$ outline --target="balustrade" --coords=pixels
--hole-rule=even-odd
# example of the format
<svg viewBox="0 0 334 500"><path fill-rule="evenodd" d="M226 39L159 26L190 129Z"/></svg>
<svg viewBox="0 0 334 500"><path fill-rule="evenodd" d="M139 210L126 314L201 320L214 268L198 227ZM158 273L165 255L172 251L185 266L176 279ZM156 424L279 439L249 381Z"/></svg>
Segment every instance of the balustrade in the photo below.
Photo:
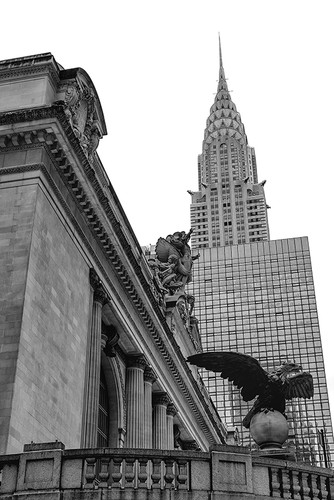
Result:
<svg viewBox="0 0 334 500"><path fill-rule="evenodd" d="M12 500L24 490L32 490L37 489L40 496L49 490L68 491L66 498L76 497L84 500L95 497L92 490L98 495L100 490L111 490L104 498L119 498L121 494L129 500L141 499L154 500L165 499L169 490L178 491L178 500L190 500L194 498L210 499L213 493L225 492L228 494L235 491L239 498L269 499L269 497L302 500L329 500L334 497L334 475L333 470L313 467L298 463L253 456L244 449L239 453L237 447L222 447L209 453L177 450L100 449L70 450L57 449L41 452L36 444L36 451L28 451L20 455L0 456L0 499ZM29 467L29 473L25 473L25 467ZM41 481L43 473L47 479ZM233 474L233 482L229 474ZM35 473L38 480L34 479Z"/></svg>
<svg viewBox="0 0 334 500"><path fill-rule="evenodd" d="M328 469L317 469L311 466L307 472L308 467L300 464L289 463L289 466L281 467L269 467L269 480L270 496L273 497L301 500L317 499L328 500L332 499L331 490L334 493L331 483L333 475L332 471ZM320 473L320 471L326 471L326 473Z"/></svg>

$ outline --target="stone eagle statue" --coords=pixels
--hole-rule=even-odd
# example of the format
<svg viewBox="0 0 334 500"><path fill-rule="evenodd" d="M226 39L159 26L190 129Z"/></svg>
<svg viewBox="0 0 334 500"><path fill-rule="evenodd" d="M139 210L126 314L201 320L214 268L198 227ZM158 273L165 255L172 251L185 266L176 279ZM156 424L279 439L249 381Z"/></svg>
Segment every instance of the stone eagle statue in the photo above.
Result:
<svg viewBox="0 0 334 500"><path fill-rule="evenodd" d="M311 374L303 371L300 365L288 362L283 364L277 369L269 373L263 369L258 361L254 358L245 354L233 352L218 352L206 352L190 356L187 360L190 364L205 368L212 371L221 373L221 377L230 381L241 390L241 395L244 401L248 402L258 396L253 406L242 422L245 428L249 428L252 418L255 414L265 410L276 410L284 415L285 408L285 401L294 398L311 398L313 395L313 379Z"/></svg>

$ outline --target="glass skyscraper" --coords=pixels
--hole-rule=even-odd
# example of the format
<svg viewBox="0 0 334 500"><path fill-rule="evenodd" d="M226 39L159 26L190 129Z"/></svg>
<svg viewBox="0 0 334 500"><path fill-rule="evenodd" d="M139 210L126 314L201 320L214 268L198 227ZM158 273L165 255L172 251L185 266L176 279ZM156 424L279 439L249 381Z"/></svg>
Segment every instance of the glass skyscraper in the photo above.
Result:
<svg viewBox="0 0 334 500"><path fill-rule="evenodd" d="M333 459L333 435L318 319L308 239L304 237L270 241L263 181L258 183L254 148L249 147L243 125L228 91L220 54L220 74L217 94L206 127L202 153L199 158L199 191L192 194L191 223L194 230L192 249L200 251L200 259L193 265L193 280L188 289L196 297L195 314L199 321L204 351L221 350L237 351L251 355L258 359L264 368L270 371L285 361L300 363L305 371L310 371L314 377L315 394L312 400L294 399L288 405L287 411L290 425L289 442L295 449L298 459L317 465L329 466ZM248 430L242 428L242 419L251 405L242 401L237 388L214 373L203 370L203 379L223 419L232 427L238 427L243 445L251 444Z"/></svg>

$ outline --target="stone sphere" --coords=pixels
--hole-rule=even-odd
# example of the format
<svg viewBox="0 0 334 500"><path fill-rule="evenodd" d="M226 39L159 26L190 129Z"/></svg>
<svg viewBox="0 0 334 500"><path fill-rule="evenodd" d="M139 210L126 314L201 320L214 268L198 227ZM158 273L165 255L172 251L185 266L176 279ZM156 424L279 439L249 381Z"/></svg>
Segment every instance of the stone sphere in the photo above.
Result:
<svg viewBox="0 0 334 500"><path fill-rule="evenodd" d="M268 411L262 411L254 415L250 424L250 432L252 437L262 450L263 449L282 448L282 444L288 439L288 424L286 419L283 414L275 410L270 410Z"/></svg>

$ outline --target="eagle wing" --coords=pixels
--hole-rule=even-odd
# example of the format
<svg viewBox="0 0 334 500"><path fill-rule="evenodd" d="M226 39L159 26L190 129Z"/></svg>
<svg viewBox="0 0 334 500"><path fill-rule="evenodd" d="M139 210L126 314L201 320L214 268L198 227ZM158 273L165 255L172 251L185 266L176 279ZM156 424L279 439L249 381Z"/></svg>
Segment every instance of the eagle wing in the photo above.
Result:
<svg viewBox="0 0 334 500"><path fill-rule="evenodd" d="M221 372L221 377L229 380L240 389L244 401L249 401L261 394L268 382L268 374L261 366L258 361L249 355L233 352L224 352L219 351L215 352L209 352L198 354L188 357L187 361L192 364L202 367L215 372Z"/></svg>
<svg viewBox="0 0 334 500"><path fill-rule="evenodd" d="M313 379L311 374L307 372L301 372L294 376L286 379L283 385L283 389L284 395L287 400L291 400L293 398L304 398L308 399L313 397L314 392L313 383Z"/></svg>

